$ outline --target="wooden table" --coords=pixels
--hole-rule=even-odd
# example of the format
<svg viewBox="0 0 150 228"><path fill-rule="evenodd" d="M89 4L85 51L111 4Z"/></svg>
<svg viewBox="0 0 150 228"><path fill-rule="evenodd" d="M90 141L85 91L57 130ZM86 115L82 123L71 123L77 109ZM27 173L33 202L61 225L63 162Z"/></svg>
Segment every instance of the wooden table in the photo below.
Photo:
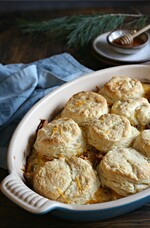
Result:
<svg viewBox="0 0 150 228"><path fill-rule="evenodd" d="M94 70L110 67L111 66L100 61L93 55L91 50L91 46L87 47L81 53L74 49L66 49L64 44L58 42L52 43L48 40L41 40L33 41L29 35L24 35L14 27L13 21L15 17L38 18L42 19L49 18L58 17L66 15L80 14L100 11L101 12L129 12L131 11L130 7L121 8L121 3L119 9L118 5L111 4L111 7L106 7L106 3L103 7L99 5L94 8L90 7L88 8L84 7L76 9L50 10L46 12L45 11L23 12L23 11L16 13L13 12L5 14L1 13L0 16L1 25L0 30L0 62L4 64L13 63L18 63L20 62L27 63L43 58L53 56L51 55L62 53L67 51L71 54L81 63L90 68ZM64 220L57 218L53 216L49 213L44 215L35 215L25 211L12 202L8 199L0 192L0 227L8 227L6 228L21 227L70 227L68 228L77 227L108 227L114 228L121 227L150 227L150 203L137 210L128 214L120 216L115 218L109 219L102 221L83 223L71 221ZM149 7L144 3L138 6L138 10L147 13ZM0 182L8 174L7 170L0 168Z"/></svg>

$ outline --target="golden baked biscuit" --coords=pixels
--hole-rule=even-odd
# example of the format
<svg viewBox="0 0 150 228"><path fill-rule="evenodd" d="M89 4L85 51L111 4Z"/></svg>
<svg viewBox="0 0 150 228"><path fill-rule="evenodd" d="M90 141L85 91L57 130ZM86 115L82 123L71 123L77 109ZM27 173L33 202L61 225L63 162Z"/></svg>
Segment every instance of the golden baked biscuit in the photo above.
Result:
<svg viewBox="0 0 150 228"><path fill-rule="evenodd" d="M36 140L33 146L40 156L45 156L51 159L52 158L58 158L62 156L69 157L76 155L80 155L84 150L86 146L86 143L85 138L82 131L75 121L69 118L59 118L61 119L54 120L48 124L44 126L38 131Z"/></svg>
<svg viewBox="0 0 150 228"><path fill-rule="evenodd" d="M90 200L91 200L94 195L99 188L100 182L96 171L93 169L91 164L87 161L81 158L77 157L73 157L67 160L66 158L55 159L51 161L48 161L42 166L37 171L34 176L33 185L34 190L45 197L50 199L69 204L86 204Z"/></svg>
<svg viewBox="0 0 150 228"><path fill-rule="evenodd" d="M114 76L112 79L105 83L103 87L99 90L99 94L100 94L106 98L107 102L111 105L116 101L120 100L120 101L124 100L122 101L132 98L138 98L143 96L144 94L144 90L142 84L139 80L128 77L124 77Z"/></svg>
<svg viewBox="0 0 150 228"><path fill-rule="evenodd" d="M66 104L63 111L62 112L61 116L64 117L69 117L73 119L74 119L74 121L80 125L89 122L94 119L96 118L97 119L102 115L108 113L108 108L106 99L102 96L101 95L91 91L82 91L84 92L80 92L72 96Z"/></svg>
<svg viewBox="0 0 150 228"><path fill-rule="evenodd" d="M141 131L140 135L137 137L133 145L133 149L134 148L147 157L150 158L150 129L145 130Z"/></svg>
<svg viewBox="0 0 150 228"><path fill-rule="evenodd" d="M97 171L101 181L102 186L106 186L110 188L119 194L123 196L126 196L130 194L136 193L145 189L149 187L150 185L150 164L144 156L139 153L139 152L132 148L115 148L107 153L103 158L97 168Z"/></svg>
<svg viewBox="0 0 150 228"><path fill-rule="evenodd" d="M139 133L139 131L134 127L132 127L128 119L125 117L114 114L105 114L98 119L100 120L95 120L89 124L88 128L87 137L87 142L98 150L104 153L105 153L112 149L116 147L126 147L130 146Z"/></svg>
<svg viewBox="0 0 150 228"><path fill-rule="evenodd" d="M70 168L68 164L66 163L64 158L60 158L62 159L55 159L51 161L47 161L36 170L34 175L33 178L33 188L35 191L43 196L53 200L57 200L60 195L59 188L63 192L66 190L71 183L72 179L71 178Z"/></svg>
<svg viewBox="0 0 150 228"><path fill-rule="evenodd" d="M111 113L114 113L123 116L127 117L130 121L130 123L134 126L138 125L143 126L148 125L150 122L150 104L146 98L138 98L136 99L129 99L126 101L116 101L113 105L111 109Z"/></svg>

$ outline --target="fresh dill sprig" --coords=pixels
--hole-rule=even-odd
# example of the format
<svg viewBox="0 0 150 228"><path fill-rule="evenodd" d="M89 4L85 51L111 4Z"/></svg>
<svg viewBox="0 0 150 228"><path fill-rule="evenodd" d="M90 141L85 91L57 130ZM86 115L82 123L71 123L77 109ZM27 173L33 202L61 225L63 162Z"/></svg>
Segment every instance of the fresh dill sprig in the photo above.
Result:
<svg viewBox="0 0 150 228"><path fill-rule="evenodd" d="M110 31L122 26L130 26L138 28L145 26L150 16L146 16L139 14L94 14L90 15L85 15L69 16L53 19L46 21L39 21L41 22L34 21L34 22L22 20L17 21L17 24L21 30L25 33L29 33L37 36L39 34L50 34L54 38L61 40L65 39L67 47L79 47L81 48L87 45L95 38L99 35L106 32Z"/></svg>

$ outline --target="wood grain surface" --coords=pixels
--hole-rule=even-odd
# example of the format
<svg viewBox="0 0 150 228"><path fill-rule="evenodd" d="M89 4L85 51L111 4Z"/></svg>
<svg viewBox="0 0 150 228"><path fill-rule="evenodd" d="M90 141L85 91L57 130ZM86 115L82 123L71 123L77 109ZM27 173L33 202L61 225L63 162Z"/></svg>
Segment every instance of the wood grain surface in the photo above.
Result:
<svg viewBox="0 0 150 228"><path fill-rule="evenodd" d="M69 15L86 14L93 12L133 12L133 5L136 10L146 14L150 13L150 1L144 1L131 1L132 4L122 6L121 1L106 1L101 1L101 3L94 3L93 7L85 4L85 3L80 6L79 4L71 8L71 5L65 8L60 6L57 10L56 4L50 7L46 11L37 9L31 12L31 8L26 7L26 11L23 10L23 6L20 11L17 7L15 12L15 5L12 10L8 10L5 4L0 4L0 63L4 64L17 63L27 63L65 52L69 52L71 54L82 64L94 70L97 70L112 66L107 63L99 60L93 53L91 45L85 48L85 50L80 51L75 48L70 49L66 49L65 44L45 37L41 37L35 40L29 35L25 35L20 32L13 23L16 18L37 19L41 20ZM77 227L95 228L100 227L108 227L112 228L123 227L129 228L130 227L150 227L150 204L148 204L139 209L127 214L114 218L101 221L89 222L82 223L78 222L65 220L57 218L50 213L43 215L34 215L22 209L7 198L0 192L0 227L12 228L17 227L21 228L26 227L52 227L66 227L70 228ZM0 168L0 183L4 177L8 175L8 171ZM3 6L4 12L2 9Z"/></svg>

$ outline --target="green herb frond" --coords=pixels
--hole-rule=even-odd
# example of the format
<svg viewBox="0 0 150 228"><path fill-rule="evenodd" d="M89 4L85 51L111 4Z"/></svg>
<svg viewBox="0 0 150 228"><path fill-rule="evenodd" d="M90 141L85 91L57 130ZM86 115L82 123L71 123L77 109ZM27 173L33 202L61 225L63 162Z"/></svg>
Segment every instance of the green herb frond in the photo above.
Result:
<svg viewBox="0 0 150 228"><path fill-rule="evenodd" d="M106 32L111 31L119 27L124 26L129 26L133 25L138 28L145 26L150 17L150 16L145 16L137 14L138 15L122 14L94 14L88 15L69 16L53 19L46 21L36 22L22 21L17 21L19 28L25 33L35 34L39 34L43 33L45 34L49 34L55 38L62 40L65 38L67 47L75 46L79 47L83 47L87 45L95 38L99 35Z"/></svg>

